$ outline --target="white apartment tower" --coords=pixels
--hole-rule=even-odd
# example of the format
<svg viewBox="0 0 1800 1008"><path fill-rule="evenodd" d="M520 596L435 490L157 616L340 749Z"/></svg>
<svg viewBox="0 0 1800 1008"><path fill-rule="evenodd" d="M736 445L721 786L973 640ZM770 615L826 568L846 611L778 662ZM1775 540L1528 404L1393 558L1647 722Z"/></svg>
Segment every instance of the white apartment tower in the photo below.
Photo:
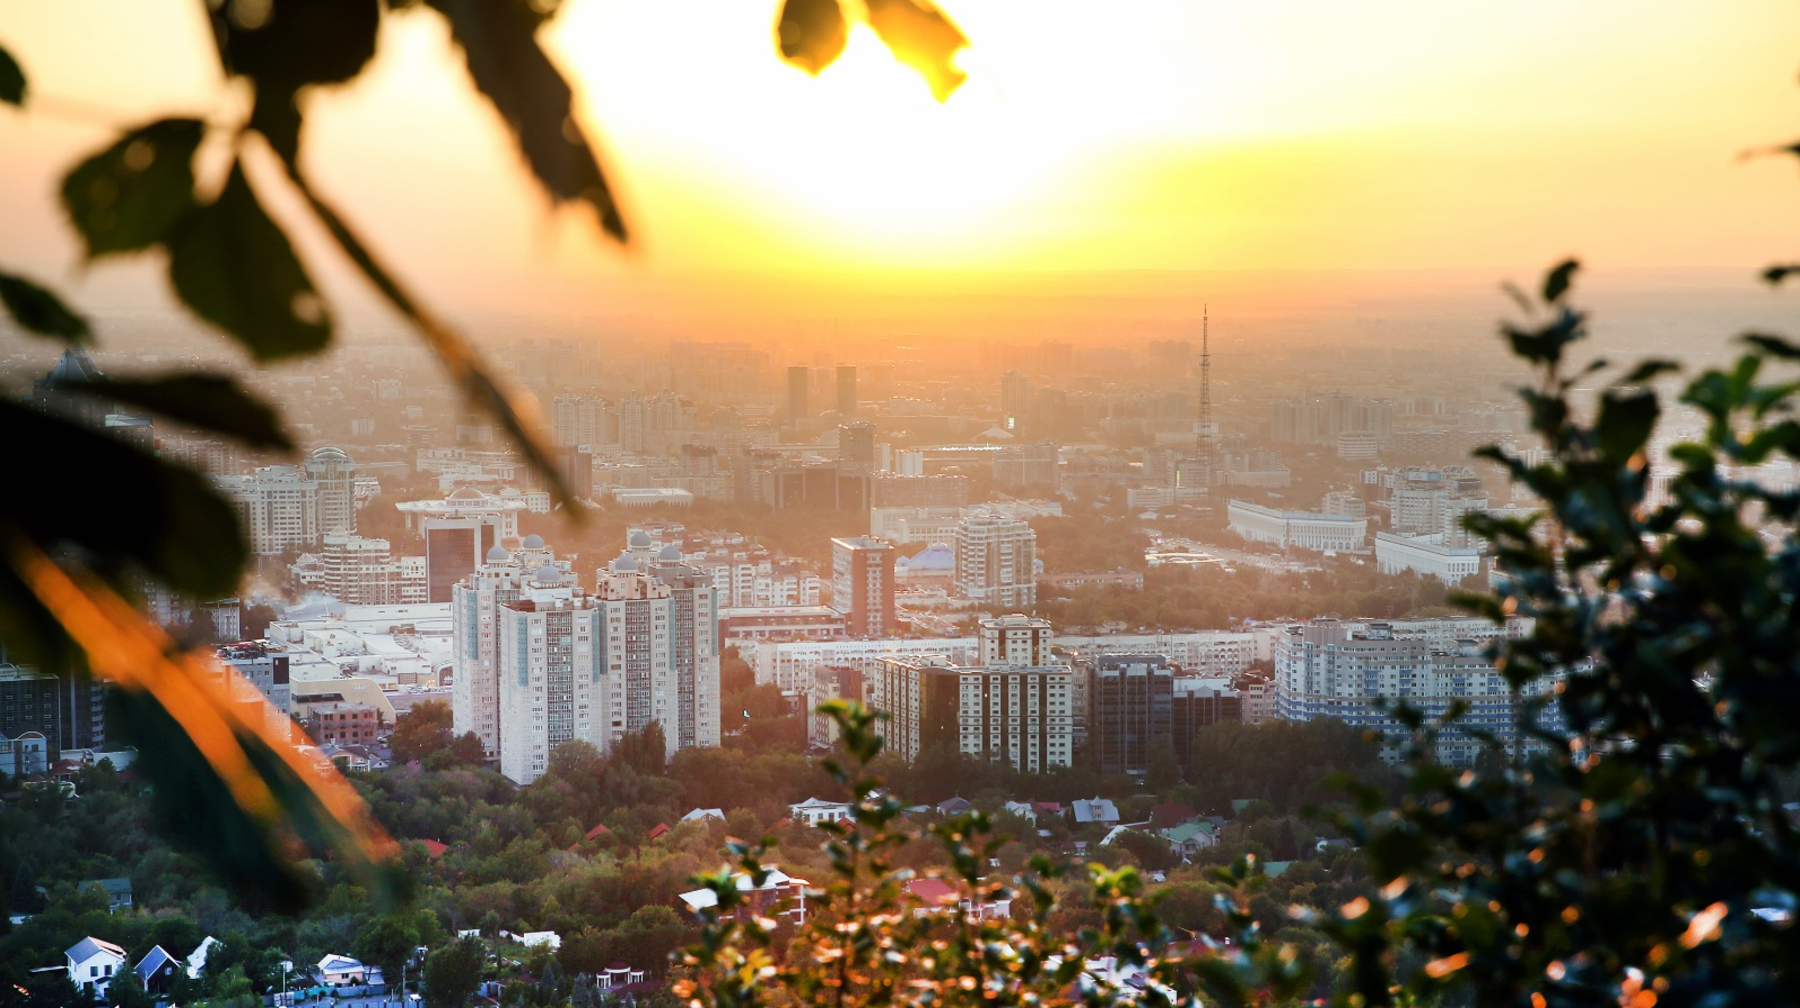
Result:
<svg viewBox="0 0 1800 1008"><path fill-rule="evenodd" d="M653 560L643 555L641 545L636 553L628 550L597 574L596 600L604 615L603 629L607 671L617 678L621 706L607 743L656 721L661 725L670 756L678 749L719 745L719 646L717 592L707 571L681 561L679 547L665 546Z"/></svg>
<svg viewBox="0 0 1800 1008"><path fill-rule="evenodd" d="M500 758L502 747L499 672L499 608L522 598L527 572L538 573L547 562L566 575L569 563L557 560L536 535L527 537L516 554L497 544L489 550L485 562L453 588L451 606L454 680L452 690L453 730L457 736L473 731L480 739L485 754L490 760Z"/></svg>
<svg viewBox="0 0 1800 1008"><path fill-rule="evenodd" d="M495 610L497 683L499 687L500 771L521 786L535 781L546 770L552 751L567 741L585 740L604 750L619 720L618 678L608 667L604 650L603 611L556 565L547 563L521 577L516 598L498 603Z"/></svg>
<svg viewBox="0 0 1800 1008"><path fill-rule="evenodd" d="M321 447L308 455L303 467L307 477L317 484L319 533L354 533L356 526L355 465L347 453L337 447Z"/></svg>
<svg viewBox="0 0 1800 1008"><path fill-rule="evenodd" d="M294 465L278 465L257 468L251 475L216 477L216 485L232 504L254 553L262 556L277 555L291 548L306 548L316 544L320 539L319 484Z"/></svg>
<svg viewBox="0 0 1800 1008"><path fill-rule="evenodd" d="M977 514L964 518L958 525L955 538L956 561L955 584L960 594L976 603L1003 609L1027 609L1035 605L1035 533L1027 522L1021 519L996 515Z"/></svg>

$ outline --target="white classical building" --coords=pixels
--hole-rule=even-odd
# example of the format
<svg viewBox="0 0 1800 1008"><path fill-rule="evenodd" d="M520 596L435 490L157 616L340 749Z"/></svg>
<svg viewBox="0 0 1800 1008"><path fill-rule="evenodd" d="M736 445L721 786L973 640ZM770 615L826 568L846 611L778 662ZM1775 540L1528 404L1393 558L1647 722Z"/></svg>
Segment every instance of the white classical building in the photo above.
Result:
<svg viewBox="0 0 1800 1008"><path fill-rule="evenodd" d="M1280 511L1249 502L1232 499L1228 506L1230 529L1248 541L1266 543L1283 548L1296 548L1319 552L1349 552L1363 549L1367 536L1367 519L1363 517L1296 511Z"/></svg>
<svg viewBox="0 0 1800 1008"><path fill-rule="evenodd" d="M1449 545L1444 535L1408 535L1379 531L1375 538L1375 557L1380 572L1391 574L1413 571L1453 585L1472 575L1480 573L1483 565L1483 549L1477 545Z"/></svg>

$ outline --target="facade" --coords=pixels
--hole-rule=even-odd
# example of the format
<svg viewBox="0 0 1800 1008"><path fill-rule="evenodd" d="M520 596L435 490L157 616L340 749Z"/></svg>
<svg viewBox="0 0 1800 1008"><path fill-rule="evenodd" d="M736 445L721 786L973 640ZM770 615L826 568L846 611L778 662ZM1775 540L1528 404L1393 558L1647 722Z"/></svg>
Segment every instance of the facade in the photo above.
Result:
<svg viewBox="0 0 1800 1008"><path fill-rule="evenodd" d="M348 702L333 702L307 705L305 718L310 735L317 744L366 744L375 742L385 727L379 711L371 705Z"/></svg>
<svg viewBox="0 0 1800 1008"><path fill-rule="evenodd" d="M492 761L500 756L501 734L499 668L499 616L501 607L521 599L527 578L549 563L562 579L569 571L568 561L558 561L539 536L528 536L516 553L497 545L490 549L484 563L453 587L451 607L453 684L452 689L453 732L458 736L472 731L480 738L485 756Z"/></svg>
<svg viewBox="0 0 1800 1008"><path fill-rule="evenodd" d="M832 608L845 617L847 633L852 636L875 638L897 635L895 610L895 546L873 537L833 538L833 589Z"/></svg>
<svg viewBox="0 0 1800 1008"><path fill-rule="evenodd" d="M1086 670L1090 680L1087 710L1088 739L1102 774L1143 774L1147 771L1153 744L1158 738L1172 738L1171 716L1174 670L1165 656L1149 654L1107 654L1094 659Z"/></svg>
<svg viewBox="0 0 1800 1008"><path fill-rule="evenodd" d="M1194 741L1197 734L1213 724L1246 720L1243 699L1232 681L1209 677L1183 675L1174 677L1171 683L1170 710L1171 739L1177 760L1185 774L1201 772L1205 769L1194 766L1193 755Z"/></svg>
<svg viewBox="0 0 1800 1008"><path fill-rule="evenodd" d="M959 594L975 603L1005 609L1029 609L1036 603L1036 580L1035 533L1027 522L1020 519L995 515L970 515L959 522L955 538L956 563L955 586Z"/></svg>
<svg viewBox="0 0 1800 1008"><path fill-rule="evenodd" d="M838 429L839 445L839 456L843 461L868 468L874 468L876 460L876 425L865 421L842 424Z"/></svg>
<svg viewBox="0 0 1800 1008"><path fill-rule="evenodd" d="M251 475L215 477L216 485L234 508L254 554L263 556L276 555L291 549L310 548L318 543L321 533L319 509L319 484L296 465L258 467Z"/></svg>
<svg viewBox="0 0 1800 1008"><path fill-rule="evenodd" d="M5 740L0 749L0 772L13 776L46 771L56 757L50 746L61 748L64 720L60 678L31 668L0 661L0 734Z"/></svg>
<svg viewBox="0 0 1800 1008"><path fill-rule="evenodd" d="M442 500L400 502L396 506L421 533L426 546L427 601L435 603L451 602L454 586L478 567L495 545L518 536L518 516L530 506L522 497L505 497L487 494L470 487L461 487Z"/></svg>
<svg viewBox="0 0 1800 1008"><path fill-rule="evenodd" d="M1392 574L1410 571L1454 585L1466 578L1480 573L1483 565L1483 549L1473 544L1459 546L1448 544L1444 535L1406 535L1379 531L1375 537L1375 555L1378 568L1383 573Z"/></svg>
<svg viewBox="0 0 1800 1008"><path fill-rule="evenodd" d="M1387 705L1404 703L1421 711L1428 718L1441 718L1455 702L1468 705L1463 718L1445 727L1438 741L1438 758L1449 766L1471 765L1483 746L1467 729L1489 732L1513 752L1531 743L1520 729L1523 707L1480 643L1470 640L1447 642L1399 638L1390 625L1377 622L1359 626L1332 619L1317 619L1308 624L1290 626L1277 642L1275 658L1276 715L1284 720L1305 721L1328 716L1382 735L1384 761L1398 761L1410 732ZM1535 692L1548 692L1553 682L1535 683ZM1553 729L1559 726L1553 721L1541 725Z"/></svg>
<svg viewBox="0 0 1800 1008"><path fill-rule="evenodd" d="M355 464L347 453L337 447L321 447L308 455L302 468L307 478L317 485L317 508L318 528L320 533L354 533L356 526Z"/></svg>
<svg viewBox="0 0 1800 1008"><path fill-rule="evenodd" d="M982 622L979 647L980 665L956 666L941 654L912 659L883 658L866 681L870 706L889 715L878 727L894 752L911 761L934 745L953 745L966 756L1001 761L1027 773L1072 765L1075 689L1073 670L1053 657L1049 622L1016 614Z"/></svg>
<svg viewBox="0 0 1800 1008"><path fill-rule="evenodd" d="M609 740L623 731L621 677L609 674L602 651L601 611L566 572L548 563L520 577L516 597L498 604L495 614L500 725L500 771L521 786L533 782L545 771L553 749L566 742L582 738L604 751Z"/></svg>
<svg viewBox="0 0 1800 1008"><path fill-rule="evenodd" d="M1349 552L1363 549L1367 534L1367 519L1353 516L1294 511L1280 511L1245 501L1232 499L1228 507L1230 529L1247 541L1265 543L1282 548L1294 548L1320 552Z"/></svg>
<svg viewBox="0 0 1800 1008"><path fill-rule="evenodd" d="M65 965L70 981L77 989L97 1000L105 998L111 982L126 966L128 960L123 949L118 945L90 936L83 939L65 951Z"/></svg>

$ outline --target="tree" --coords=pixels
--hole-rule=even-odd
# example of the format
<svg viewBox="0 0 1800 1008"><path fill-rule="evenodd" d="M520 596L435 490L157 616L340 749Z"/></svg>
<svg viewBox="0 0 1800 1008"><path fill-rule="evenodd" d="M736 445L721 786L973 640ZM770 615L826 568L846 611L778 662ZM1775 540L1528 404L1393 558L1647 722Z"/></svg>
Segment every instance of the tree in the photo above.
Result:
<svg viewBox="0 0 1800 1008"><path fill-rule="evenodd" d="M418 947L433 940L438 929L430 911L420 910L389 913L373 918L358 931L352 947L354 956L366 964L380 967L391 983L400 979L402 965L410 963Z"/></svg>
<svg viewBox="0 0 1800 1008"><path fill-rule="evenodd" d="M394 761L402 763L423 759L429 755L450 749L452 745L452 713L449 705L443 701L428 700L414 704L411 709L397 718L391 738L391 750Z"/></svg>
<svg viewBox="0 0 1800 1008"><path fill-rule="evenodd" d="M424 967L424 995L429 1003L447 1008L465 1008L480 985L488 954L481 942L473 937L461 937L455 941L430 953Z"/></svg>
<svg viewBox="0 0 1800 1008"><path fill-rule="evenodd" d="M146 991L136 972L130 969L123 969L108 986L107 995L107 1002L115 1008L155 1008L157 999Z"/></svg>

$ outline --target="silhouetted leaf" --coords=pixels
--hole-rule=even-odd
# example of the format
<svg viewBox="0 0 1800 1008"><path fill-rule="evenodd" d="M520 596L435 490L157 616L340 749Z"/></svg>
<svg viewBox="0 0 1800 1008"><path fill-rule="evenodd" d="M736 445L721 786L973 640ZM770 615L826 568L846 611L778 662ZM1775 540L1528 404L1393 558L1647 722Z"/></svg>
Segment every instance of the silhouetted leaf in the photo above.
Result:
<svg viewBox="0 0 1800 1008"><path fill-rule="evenodd" d="M262 89L257 92L248 126L261 134L284 161L292 163L298 160L300 134L302 119L295 92L272 89Z"/></svg>
<svg viewBox="0 0 1800 1008"><path fill-rule="evenodd" d="M1764 281L1772 285L1777 285L1790 275L1800 272L1800 264L1777 264L1764 269L1761 276Z"/></svg>
<svg viewBox="0 0 1800 1008"><path fill-rule="evenodd" d="M581 201L596 210L603 230L621 242L627 239L626 225L589 142L574 119L572 90L534 39L539 20L525 4L492 0L429 0L449 20L454 40L463 48L473 83L495 106L517 141L530 169L555 202Z"/></svg>
<svg viewBox="0 0 1800 1008"><path fill-rule="evenodd" d="M1546 276L1543 287L1543 300L1548 303L1555 303L1566 293L1579 266L1578 260L1569 259L1554 267Z"/></svg>
<svg viewBox="0 0 1800 1008"><path fill-rule="evenodd" d="M0 400L0 429L7 430L12 460L25 471L58 473L56 494L14 494L7 514L35 543L77 545L96 557L133 562L174 590L201 599L233 595L250 554L234 510L199 472L152 455L121 440L10 401ZM87 508L70 508L66 502L116 499L119 487L131 487L130 505L110 509L101 521Z"/></svg>
<svg viewBox="0 0 1800 1008"><path fill-rule="evenodd" d="M91 339L91 330L86 319L72 310L51 291L21 277L0 273L0 301L14 320L28 332L58 338L71 343L82 343Z"/></svg>
<svg viewBox="0 0 1800 1008"><path fill-rule="evenodd" d="M1622 393L1609 391L1602 397L1599 412L1594 425L1595 438L1603 455L1615 464L1621 464L1645 446L1660 414L1656 396L1651 392Z"/></svg>
<svg viewBox="0 0 1800 1008"><path fill-rule="evenodd" d="M810 74L816 75L837 59L845 49L847 38L847 24L838 0L786 0L782 7L776 30L779 51L784 59L800 67Z"/></svg>
<svg viewBox="0 0 1800 1008"><path fill-rule="evenodd" d="M1641 362L1621 379L1621 384L1634 385L1646 383L1663 374L1680 371L1680 363L1665 359L1648 359Z"/></svg>
<svg viewBox="0 0 1800 1008"><path fill-rule="evenodd" d="M314 352L329 344L333 328L327 309L282 230L264 212L239 165L234 165L223 191L214 203L194 210L169 241L171 279L179 296L196 314L218 326L264 360Z"/></svg>
<svg viewBox="0 0 1800 1008"><path fill-rule="evenodd" d="M913 68L925 78L939 102L947 99L967 77L952 65L957 52L969 44L961 31L927 0L868 0L867 6L871 25L898 60Z"/></svg>
<svg viewBox="0 0 1800 1008"><path fill-rule="evenodd" d="M4 47L0 47L0 102L22 107L27 89L26 79L20 65Z"/></svg>
<svg viewBox="0 0 1800 1008"><path fill-rule="evenodd" d="M1800 360L1800 346L1780 336L1761 333L1748 333L1741 336L1742 340L1772 357L1784 360Z"/></svg>
<svg viewBox="0 0 1800 1008"><path fill-rule="evenodd" d="M275 410L243 389L231 375L182 372L156 378L108 379L65 386L69 391L80 391L154 412L178 421L235 438L254 448L288 451L294 446L281 427Z"/></svg>
<svg viewBox="0 0 1800 1008"><path fill-rule="evenodd" d="M347 222L318 194L290 162L289 177L336 242L363 274L398 310L411 319L469 399L498 418L534 471L549 484L550 491L567 508L569 517L579 521L581 512L545 438L543 414L534 396L486 368L473 345L408 293L350 228Z"/></svg>
<svg viewBox="0 0 1800 1008"><path fill-rule="evenodd" d="M83 236L89 260L109 254L142 250L166 238L175 225L194 208L192 159L205 129L199 119L164 119L129 132L115 144L79 165L63 180L61 199L74 227Z"/></svg>
<svg viewBox="0 0 1800 1008"><path fill-rule="evenodd" d="M253 79L259 90L291 92L308 85L341 83L355 77L374 55L380 16L380 0L273 0L267 3L230 2L219 5L213 16L214 36L227 71Z"/></svg>

